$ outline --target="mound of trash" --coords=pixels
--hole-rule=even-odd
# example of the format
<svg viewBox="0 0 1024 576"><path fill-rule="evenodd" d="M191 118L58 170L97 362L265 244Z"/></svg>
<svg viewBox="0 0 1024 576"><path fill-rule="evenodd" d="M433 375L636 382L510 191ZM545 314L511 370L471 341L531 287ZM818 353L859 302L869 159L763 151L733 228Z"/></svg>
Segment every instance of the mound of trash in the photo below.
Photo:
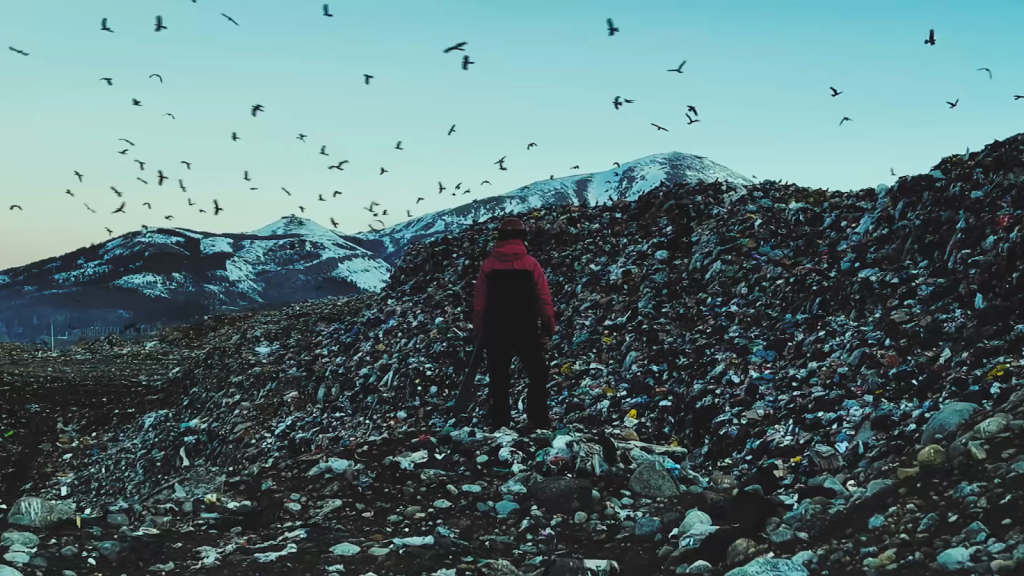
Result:
<svg viewBox="0 0 1024 576"><path fill-rule="evenodd" d="M469 304L476 272L492 241L495 221L408 249L384 291L343 300L312 301L272 312L213 317L196 326L172 330L145 344L103 345L88 352L113 367L143 353L159 356L165 377L139 383L142 408L108 397L113 423L81 425L72 410L50 434L27 484L9 510L5 560L24 572L47 569L231 573L518 575L708 573L728 576L945 572L1011 574L1024 568L1024 323L1020 309L1021 230L1024 225L1024 136L1016 136L971 154L946 157L931 172L872 189L842 193L768 181L749 186L714 183L659 188L635 201L592 207L553 207L522 215L531 230L529 248L546 269L560 325L549 352L554 431L529 435L484 429L482 398L463 416L448 407L470 361Z"/></svg>

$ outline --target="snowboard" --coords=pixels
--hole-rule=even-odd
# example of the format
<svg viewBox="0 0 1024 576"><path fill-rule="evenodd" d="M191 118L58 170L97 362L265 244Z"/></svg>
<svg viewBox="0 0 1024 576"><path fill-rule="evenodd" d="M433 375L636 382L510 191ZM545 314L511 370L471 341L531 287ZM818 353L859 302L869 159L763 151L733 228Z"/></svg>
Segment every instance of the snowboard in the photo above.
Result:
<svg viewBox="0 0 1024 576"><path fill-rule="evenodd" d="M475 380L480 368L483 358L484 345L482 336L476 340L468 369L458 391L455 399L452 405L452 410L456 418L464 415L469 405L476 396L477 391L475 384Z"/></svg>

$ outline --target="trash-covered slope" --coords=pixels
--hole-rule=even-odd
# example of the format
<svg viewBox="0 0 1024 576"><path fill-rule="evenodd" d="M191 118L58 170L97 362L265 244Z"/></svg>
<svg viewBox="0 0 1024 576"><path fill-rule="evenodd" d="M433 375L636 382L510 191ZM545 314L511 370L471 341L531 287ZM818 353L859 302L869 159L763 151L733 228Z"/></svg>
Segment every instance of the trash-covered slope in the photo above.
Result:
<svg viewBox="0 0 1024 576"><path fill-rule="evenodd" d="M632 201L660 185L719 181L745 185L753 183L750 179L703 157L677 152L671 152L644 157L601 172L542 180L497 196L486 197L468 204L414 218L379 231L363 232L355 237L364 241L365 248L380 254L391 263L399 258L405 249L414 243L431 239L444 234L456 233L472 225L497 216L527 212L544 206L569 204L592 206L614 200Z"/></svg>
<svg viewBox="0 0 1024 576"><path fill-rule="evenodd" d="M275 312L226 316L163 335L149 350L180 351L179 364L152 392L160 395L128 427L71 426L51 447L67 457L42 459L19 494L70 501L91 531L73 531L66 504L40 507L79 549L122 572L169 561L211 572L311 573L438 574L578 574L573 554L608 574L613 560L622 574L697 572L728 575L955 571L1012 575L1024 564L1024 391L1020 353L1024 336L1018 303L1024 138L1017 136L970 155L945 157L931 174L902 179L892 187L837 193L767 182L740 188L726 183L664 187L629 204L548 207L529 217L532 251L546 268L561 322L550 352L555 435L487 434L470 421L452 422L445 408L468 362L467 309L473 278L492 236L493 221L409 250L382 293L305 303ZM84 566L52 545L39 547L51 566ZM498 559L517 566L502 573ZM142 351L133 344L120 357Z"/></svg>
<svg viewBox="0 0 1024 576"><path fill-rule="evenodd" d="M288 217L250 234L217 234L181 229L144 229L58 257L2 272L7 281L0 284L0 320L8 339L24 341L50 335L50 321L59 335L79 327L194 321L210 311L288 303L316 297L345 295L381 289L386 283L392 268L374 255L353 244L340 235L303 218Z"/></svg>

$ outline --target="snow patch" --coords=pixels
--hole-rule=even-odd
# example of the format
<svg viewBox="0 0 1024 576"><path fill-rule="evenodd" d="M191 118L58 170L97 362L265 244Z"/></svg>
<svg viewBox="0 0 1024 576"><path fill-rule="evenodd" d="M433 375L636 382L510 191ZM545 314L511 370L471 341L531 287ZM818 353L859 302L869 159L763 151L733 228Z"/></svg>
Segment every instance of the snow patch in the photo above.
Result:
<svg viewBox="0 0 1024 576"><path fill-rule="evenodd" d="M363 290L372 291L379 291L386 286L392 270L390 266L379 260L372 260L364 258L354 258L339 263L337 269L332 275L337 278L348 280Z"/></svg>
<svg viewBox="0 0 1024 576"><path fill-rule="evenodd" d="M228 238L217 236L207 237L201 239L201 250L203 254L225 253L229 253L233 254L233 246L234 242Z"/></svg>
<svg viewBox="0 0 1024 576"><path fill-rule="evenodd" d="M111 283L111 285L123 288L133 289L151 297L169 297L172 286L169 286L168 278L155 274L146 272L137 274L127 275Z"/></svg>

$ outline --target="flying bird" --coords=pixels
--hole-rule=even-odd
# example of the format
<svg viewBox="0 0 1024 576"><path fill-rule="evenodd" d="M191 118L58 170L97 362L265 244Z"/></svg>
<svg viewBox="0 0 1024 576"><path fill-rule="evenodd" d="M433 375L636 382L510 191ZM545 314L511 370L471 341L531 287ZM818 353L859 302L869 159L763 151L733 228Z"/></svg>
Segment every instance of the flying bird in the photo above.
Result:
<svg viewBox="0 0 1024 576"><path fill-rule="evenodd" d="M23 211L23 208L19 205L12 205L9 207L9 211L10 210L18 209L19 211Z"/></svg>
<svg viewBox="0 0 1024 576"><path fill-rule="evenodd" d="M182 179L178 179L179 187L180 188L182 192L187 192L187 190L184 184Z"/></svg>
<svg viewBox="0 0 1024 576"><path fill-rule="evenodd" d="M381 226L384 227L386 226L384 222L382 220L376 219L378 220L374 220L374 222L380 222Z"/></svg>
<svg viewBox="0 0 1024 576"><path fill-rule="evenodd" d="M237 132L232 132L232 136L231 137L232 141L236 141L240 140L240 139L237 134Z"/></svg>
<svg viewBox="0 0 1024 576"><path fill-rule="evenodd" d="M487 180L483 180L480 185L485 185L483 184L491 185L491 183Z"/></svg>
<svg viewBox="0 0 1024 576"><path fill-rule="evenodd" d="M244 172L243 180L247 181L251 181L251 178L249 177L249 173L246 169Z"/></svg>
<svg viewBox="0 0 1024 576"><path fill-rule="evenodd" d="M378 175L382 175L386 173L388 171L385 168L381 167L380 170L380 174Z"/></svg>
<svg viewBox="0 0 1024 576"><path fill-rule="evenodd" d="M163 80L161 75L156 73L149 75L149 78L154 78L154 77L158 78L161 83L163 83Z"/></svg>
<svg viewBox="0 0 1024 576"><path fill-rule="evenodd" d="M167 178L163 173L162 170L158 170L158 185L162 187L163 183Z"/></svg>
<svg viewBox="0 0 1024 576"><path fill-rule="evenodd" d="M215 198L213 202L214 208L214 214L215 216L220 215L218 214L224 210L220 207L220 206L218 201Z"/></svg>
<svg viewBox="0 0 1024 576"><path fill-rule="evenodd" d="M83 204L87 209L88 210L93 213L96 213L96 211L90 207L89 206L87 203L83 203Z"/></svg>
<svg viewBox="0 0 1024 576"><path fill-rule="evenodd" d="M688 104L687 108L688 112L692 112L694 116L695 117L699 116L697 110L694 106Z"/></svg>
<svg viewBox="0 0 1024 576"><path fill-rule="evenodd" d="M471 61L469 56L464 54L462 62L462 69L464 70L468 70L469 65L474 64L476 63L472 61Z"/></svg>
<svg viewBox="0 0 1024 576"><path fill-rule="evenodd" d="M499 166L503 164L507 156L503 156L503 157L494 163L495 164L499 165Z"/></svg>
<svg viewBox="0 0 1024 576"><path fill-rule="evenodd" d="M140 168L140 171L144 171L145 162L144 162L140 160L135 160L136 163L139 164Z"/></svg>
<svg viewBox="0 0 1024 576"><path fill-rule="evenodd" d="M344 194L340 191L335 190L332 195L332 198Z"/></svg>
<svg viewBox="0 0 1024 576"><path fill-rule="evenodd" d="M609 36L613 36L617 32L619 32L619 28L614 26L613 20L611 18L607 18L606 20Z"/></svg>
<svg viewBox="0 0 1024 576"><path fill-rule="evenodd" d="M346 160L342 160L344 161L340 161L335 165L329 166L329 170L330 169L344 170L343 165L349 161Z"/></svg>
<svg viewBox="0 0 1024 576"><path fill-rule="evenodd" d="M366 74L364 74L364 80L366 85L368 85L370 84L370 80L374 78L374 76Z"/></svg>
<svg viewBox="0 0 1024 576"><path fill-rule="evenodd" d="M694 119L689 116L689 114L686 114L687 119L688 121L688 125L699 122L701 121L698 119Z"/></svg>
<svg viewBox="0 0 1024 576"><path fill-rule="evenodd" d="M928 38L924 41L925 44L934 46L936 42L935 37L934 29L930 29Z"/></svg>
<svg viewBox="0 0 1024 576"><path fill-rule="evenodd" d="M896 174L893 168L892 169L891 167L890 172L892 176L896 176Z"/></svg>
<svg viewBox="0 0 1024 576"><path fill-rule="evenodd" d="M122 201L121 205L111 214L124 213L125 213L125 210L124 210L126 203Z"/></svg>
<svg viewBox="0 0 1024 576"><path fill-rule="evenodd" d="M843 117L839 125L841 126L844 122L851 121L852 121L852 119L848 117Z"/></svg>
<svg viewBox="0 0 1024 576"><path fill-rule="evenodd" d="M464 51L464 48L467 44L467 42L458 42L458 43L443 50L444 53L448 53L452 51Z"/></svg>
<svg viewBox="0 0 1024 576"><path fill-rule="evenodd" d="M169 113L165 113L164 116L169 116L173 119L176 120L175 116L173 114Z"/></svg>
<svg viewBox="0 0 1024 576"><path fill-rule="evenodd" d="M634 103L635 101L636 100L624 99L623 98L623 102L628 104L630 103Z"/></svg>
<svg viewBox="0 0 1024 576"><path fill-rule="evenodd" d="M236 25L237 26L239 26L238 22L228 15L223 13L220 14L227 19L230 22Z"/></svg>
<svg viewBox="0 0 1024 576"><path fill-rule="evenodd" d="M137 180L141 182L146 185L148 185L148 182L140 177L137 177Z"/></svg>
<svg viewBox="0 0 1024 576"><path fill-rule="evenodd" d="M83 178L83 174L82 174L76 170L75 172L74 170L74 175L79 179L80 183L82 182Z"/></svg>
<svg viewBox="0 0 1024 576"><path fill-rule="evenodd" d="M293 195L284 187L282 187L282 190L289 196Z"/></svg>
<svg viewBox="0 0 1024 576"><path fill-rule="evenodd" d="M569 169L576 170L580 169L580 168L579 164L574 166Z"/></svg>
<svg viewBox="0 0 1024 576"><path fill-rule="evenodd" d="M438 193L440 194L441 193L446 189L441 182L438 182L439 189Z"/></svg>
<svg viewBox="0 0 1024 576"><path fill-rule="evenodd" d="M318 196L318 201L325 202L326 202L326 199L322 196L324 195L320 194Z"/></svg>
<svg viewBox="0 0 1024 576"><path fill-rule="evenodd" d="M142 106L142 105L141 101L135 98L132 98L132 104L135 106Z"/></svg>
<svg viewBox="0 0 1024 576"><path fill-rule="evenodd" d="M74 195L70 189L67 189L65 193L66 194L70 196L74 197Z"/></svg>
<svg viewBox="0 0 1024 576"><path fill-rule="evenodd" d="M155 30L156 32L160 32L162 30L166 30L167 28L168 27L164 26L162 16L158 15L156 17Z"/></svg>
<svg viewBox="0 0 1024 576"><path fill-rule="evenodd" d="M264 111L264 107L260 104L256 104L251 107L251 113L253 117L256 117L258 112L260 112Z"/></svg>
<svg viewBox="0 0 1024 576"><path fill-rule="evenodd" d="M198 212L202 214L206 214L207 212L207 211L203 209L199 209Z"/></svg>
<svg viewBox="0 0 1024 576"><path fill-rule="evenodd" d="M333 17L333 14L330 13L329 6L328 4L324 4L323 7L323 15L326 17Z"/></svg>
<svg viewBox="0 0 1024 576"><path fill-rule="evenodd" d="M663 131L668 131L667 129L658 125L654 123L652 123L650 124L658 129L656 130Z"/></svg>
<svg viewBox="0 0 1024 576"><path fill-rule="evenodd" d="M415 204L419 204L422 201L424 201L424 198L420 197L418 197L415 203Z"/></svg>
<svg viewBox="0 0 1024 576"><path fill-rule="evenodd" d="M949 105L950 109L951 109L955 108L958 104L958 99L957 99L953 102L945 102Z"/></svg>
<svg viewBox="0 0 1024 576"><path fill-rule="evenodd" d="M305 207L304 207L300 205L299 208L301 213L305 213Z"/></svg>
<svg viewBox="0 0 1024 576"><path fill-rule="evenodd" d="M536 147L537 145L536 143L532 143L532 142L527 145L527 150L529 150L533 147Z"/></svg>
<svg viewBox="0 0 1024 576"><path fill-rule="evenodd" d="M398 141L395 147L395 149L399 150L403 150L402 146L401 148L402 141Z"/></svg>
<svg viewBox="0 0 1024 576"><path fill-rule="evenodd" d="M459 190L461 186L461 182L459 182L454 188L454 190Z"/></svg>
<svg viewBox="0 0 1024 576"><path fill-rule="evenodd" d="M126 155L128 151L128 149L124 149L124 150L117 152L122 155Z"/></svg>
<svg viewBox="0 0 1024 576"><path fill-rule="evenodd" d="M300 133L296 138L305 143L305 139L307 138L307 135Z"/></svg>
<svg viewBox="0 0 1024 576"><path fill-rule="evenodd" d="M12 47L9 46L9 50L21 55L25 56L29 56L29 53L26 52L22 50Z"/></svg>
<svg viewBox="0 0 1024 576"><path fill-rule="evenodd" d="M163 217L166 218L164 219L170 221L174 219L173 215L167 215Z"/></svg>
<svg viewBox="0 0 1024 576"><path fill-rule="evenodd" d="M613 101L613 105L617 111L624 104L621 100L620 96L616 96Z"/></svg>
<svg viewBox="0 0 1024 576"><path fill-rule="evenodd" d="M830 89L832 92L831 96L834 97L835 97L843 93L844 92L839 91L835 88L834 87L830 87Z"/></svg>
<svg viewBox="0 0 1024 576"><path fill-rule="evenodd" d="M333 228L337 229L338 227L338 223L332 216L330 219L330 222Z"/></svg>
<svg viewBox="0 0 1024 576"><path fill-rule="evenodd" d="M147 206L146 207L151 210L152 208L152 207L151 203L147 202L145 202L141 205Z"/></svg>
<svg viewBox="0 0 1024 576"><path fill-rule="evenodd" d="M407 209L407 217L411 218L413 217L410 210Z"/></svg>
<svg viewBox="0 0 1024 576"><path fill-rule="evenodd" d="M101 31L105 31L113 33L114 31L108 27L108 20L105 16L101 20Z"/></svg>
<svg viewBox="0 0 1024 576"><path fill-rule="evenodd" d="M110 189L114 192L117 197L123 197L123 193L116 189L116 187L111 186Z"/></svg>
<svg viewBox="0 0 1024 576"><path fill-rule="evenodd" d="M196 204L190 199L192 198L187 198L188 206L193 206Z"/></svg>
<svg viewBox="0 0 1024 576"><path fill-rule="evenodd" d="M448 132L449 137L452 133L456 132L455 131L455 128L456 126L457 125L453 124Z"/></svg>
<svg viewBox="0 0 1024 576"><path fill-rule="evenodd" d="M1024 95L1015 95L1014 98L1014 100L1019 100L1024 99Z"/></svg>
<svg viewBox="0 0 1024 576"><path fill-rule="evenodd" d="M135 144L127 139L122 138L118 140L121 141L128 143L131 146L135 146Z"/></svg>
<svg viewBox="0 0 1024 576"><path fill-rule="evenodd" d="M666 71L671 72L683 73L683 68L685 65L687 61L685 60L675 69L670 69Z"/></svg>
<svg viewBox="0 0 1024 576"><path fill-rule="evenodd" d="M107 86L112 86L112 78L106 77L104 78L100 78L99 81L104 81L109 85Z"/></svg>
<svg viewBox="0 0 1024 576"><path fill-rule="evenodd" d="M105 231L108 233L108 237L112 237L113 231L107 227L105 227Z"/></svg>
<svg viewBox="0 0 1024 576"><path fill-rule="evenodd" d="M320 150L320 154L325 156L329 156L328 152L327 154L326 151L326 145L322 145Z"/></svg>
<svg viewBox="0 0 1024 576"><path fill-rule="evenodd" d="M991 81L992 77L992 73L990 69L985 67L981 67L983 68L978 68L977 71L985 71L987 72L990 79Z"/></svg>
<svg viewBox="0 0 1024 576"><path fill-rule="evenodd" d="M191 168L191 163L187 161L181 161L180 163L184 164L189 171Z"/></svg>

